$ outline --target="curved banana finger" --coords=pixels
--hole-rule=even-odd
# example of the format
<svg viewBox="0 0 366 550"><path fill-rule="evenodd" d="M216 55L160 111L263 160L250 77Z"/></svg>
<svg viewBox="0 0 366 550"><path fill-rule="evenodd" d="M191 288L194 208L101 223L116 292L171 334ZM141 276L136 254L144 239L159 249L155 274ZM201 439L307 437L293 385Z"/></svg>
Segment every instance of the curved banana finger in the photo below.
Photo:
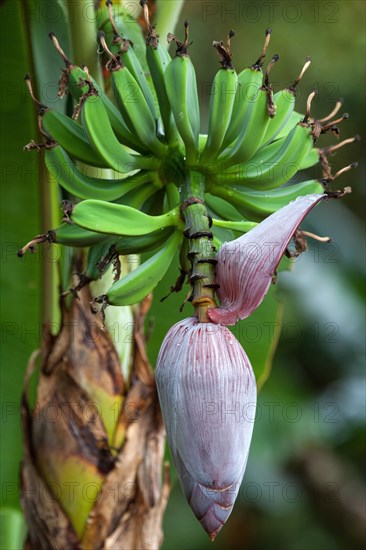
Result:
<svg viewBox="0 0 366 550"><path fill-rule="evenodd" d="M167 67L171 60L170 55L166 48L162 47L159 41L159 36L156 34L155 27L150 24L148 5L144 2L142 3L146 25L148 30L148 34L146 38L146 59L154 86L158 102L165 137L167 142L173 145L179 143L180 137L177 130L167 94L164 78L164 74Z"/></svg>
<svg viewBox="0 0 366 550"><path fill-rule="evenodd" d="M82 127L74 120L62 113L47 108L41 115L41 124L44 131L50 138L58 143L71 156L75 159L92 166L101 167L106 167L106 163L102 157L91 147L89 140Z"/></svg>
<svg viewBox="0 0 366 550"><path fill-rule="evenodd" d="M198 142L200 121L198 98L197 85L195 70L188 53L188 23L186 20L185 25L185 39L182 43L173 35L168 35L168 40L176 42L177 48L176 55L168 65L164 73L164 79L167 93L174 117L176 125L186 148L186 154L188 162L194 164L197 159Z"/></svg>
<svg viewBox="0 0 366 550"><path fill-rule="evenodd" d="M47 150L45 154L45 162L49 171L54 178L65 190L79 198L84 199L98 199L108 201L112 201L124 196L127 193L152 180L152 176L147 172L142 171L122 179L106 179L87 176L80 171L72 161L64 149L57 145Z"/></svg>
<svg viewBox="0 0 366 550"><path fill-rule="evenodd" d="M234 206L222 198L211 194L212 193L205 193L205 202L210 209L216 215L220 216L220 218L232 221L242 221L243 217Z"/></svg>
<svg viewBox="0 0 366 550"><path fill-rule="evenodd" d="M220 196L237 207L246 215L260 217L266 216L275 212L300 196L315 193L322 193L324 189L323 185L317 180L311 180L303 182L286 187L269 191L263 195L263 192L250 189L240 190L233 188L223 188L216 185L213 190L218 196Z"/></svg>
<svg viewBox="0 0 366 550"><path fill-rule="evenodd" d="M123 145L131 148L140 153L145 153L149 151L144 145L129 129L117 108L105 93L103 89L89 74L86 68L82 68L75 65L69 61L61 47L54 33L50 33L50 37L58 52L62 58L65 64L59 84L58 96L62 97L67 89L78 104L84 94L88 92L89 86L88 82L91 82L99 94L107 112L111 125L117 137Z"/></svg>
<svg viewBox="0 0 366 550"><path fill-rule="evenodd" d="M216 155L222 144L231 119L235 98L238 81L238 76L232 64L230 46L231 39L234 35L234 31L230 31L227 41L226 48L222 42L214 42L213 45L217 50L220 57L221 69L217 72L212 85L209 112L208 136L205 148L200 159L203 163Z"/></svg>
<svg viewBox="0 0 366 550"><path fill-rule="evenodd" d="M81 107L81 119L84 130L87 135L90 142L96 151L103 159L108 166L117 172L126 173L136 169L156 169L159 163L157 159L140 156L135 156L128 153L118 141L114 133L104 106L96 91L92 89L85 97Z"/></svg>
<svg viewBox="0 0 366 550"><path fill-rule="evenodd" d="M275 108L272 97L272 89L269 83L269 72L271 68L278 60L279 56L275 55L268 66L265 77L264 84L259 88L257 96L248 111L247 117L239 136L233 144L221 153L218 159L219 163L222 159L226 165L239 163L243 163L252 158L258 149L267 130L270 121L275 115Z"/></svg>
<svg viewBox="0 0 366 550"><path fill-rule="evenodd" d="M157 138L157 121L154 117L138 83L128 68L122 64L119 56L115 56L109 49L106 43L104 35L100 34L100 40L105 52L109 55L110 60L106 66L112 75L112 84L115 97L123 116L131 131L136 134L139 138L157 157L166 155L167 147Z"/></svg>
<svg viewBox="0 0 366 550"><path fill-rule="evenodd" d="M173 226L182 227L183 223L179 214L179 209L175 209L165 214L158 216L152 216L144 213L132 207L95 200L85 200L75 206L71 214L72 221L81 226L92 231L108 234L127 236L134 236L145 235L151 232Z"/></svg>
<svg viewBox="0 0 366 550"><path fill-rule="evenodd" d="M280 91L274 95L273 99L276 109L276 116L270 120L268 127L260 146L263 147L279 136L281 131L290 120L294 110L297 87L311 63L311 57L307 57L304 65L300 73L294 82L285 89Z"/></svg>
<svg viewBox="0 0 366 550"><path fill-rule="evenodd" d="M283 142L279 140L269 145L273 154L269 156L256 161L254 156L249 162L239 165L239 171L228 173L224 171L217 176L218 181L232 184L258 188L262 190L272 189L280 186L292 178L301 168L301 163L311 150L314 142L308 125L300 122L289 134ZM277 142L281 147L277 147Z"/></svg>
<svg viewBox="0 0 366 550"><path fill-rule="evenodd" d="M108 303L115 306L130 305L139 302L149 294L157 285L164 276L177 252L182 240L182 232L176 231L166 242L165 246L154 255L143 263L136 269L123 277L110 288L105 297Z"/></svg>

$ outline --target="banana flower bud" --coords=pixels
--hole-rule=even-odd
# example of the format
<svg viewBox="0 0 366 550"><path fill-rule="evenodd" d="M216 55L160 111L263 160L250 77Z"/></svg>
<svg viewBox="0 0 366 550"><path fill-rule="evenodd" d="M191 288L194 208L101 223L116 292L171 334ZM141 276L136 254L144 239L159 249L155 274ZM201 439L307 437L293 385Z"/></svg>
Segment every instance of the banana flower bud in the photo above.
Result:
<svg viewBox="0 0 366 550"><path fill-rule="evenodd" d="M256 400L256 382L250 362L241 345L227 328L219 324L201 323L195 318L188 318L175 324L166 335L157 360L156 381L169 444L173 460L179 476L183 490L194 513L213 540L231 513L245 470L253 428Z"/></svg>
<svg viewBox="0 0 366 550"><path fill-rule="evenodd" d="M235 240L224 244L217 253L216 281L220 286L217 293L221 303L221 307L208 310L208 315L212 322L228 325L234 325L240 319L246 318L260 305L268 290L277 266L295 231L305 216L313 207L328 195L322 194L313 194L299 197L267 218L249 232Z"/></svg>
<svg viewBox="0 0 366 550"><path fill-rule="evenodd" d="M240 344L233 335L224 325L232 325L248 316L260 305L266 294L277 266L295 231L308 212L327 195L314 194L300 197L267 218L247 234L222 246L217 255L216 281L220 286L218 293L222 307L207 310L212 322L201 323L195 318L189 318L175 324L165 336L157 361L156 382L172 457L179 476L183 490L194 513L213 540L230 515L245 471L253 428L256 400L256 384L254 374L248 358Z"/></svg>

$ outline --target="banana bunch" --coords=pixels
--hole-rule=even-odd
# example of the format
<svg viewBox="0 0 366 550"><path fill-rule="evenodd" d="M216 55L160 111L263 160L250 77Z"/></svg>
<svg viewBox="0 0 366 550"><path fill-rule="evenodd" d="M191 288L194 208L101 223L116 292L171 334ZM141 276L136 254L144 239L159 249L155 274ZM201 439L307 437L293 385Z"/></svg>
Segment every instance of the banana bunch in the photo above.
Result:
<svg viewBox="0 0 366 550"><path fill-rule="evenodd" d="M339 101L328 116L318 121L311 116L311 102L316 92L310 93L303 115L295 110L296 89L312 60L308 57L299 75L291 85L274 93L270 81L270 72L280 56L273 55L265 71L263 67L272 31L266 30L263 48L256 62L239 72L235 70L230 48L235 32L230 30L226 42L214 41L213 45L219 57L220 65L212 84L207 134L201 132L199 102L195 69L189 55L189 22L184 23L184 40L170 33L166 39L177 47L172 58L150 21L147 3L141 0L147 31L145 38L136 23L127 25L119 5L115 10L110 1L98 11L99 39L108 76L104 85L95 81L87 68L74 65L66 56L55 35L51 32L50 37L65 64L59 83L59 96L70 94L74 108L71 117L40 103L34 96L28 75L25 82L37 106L40 132L45 140L40 145L32 142L25 149L44 149L46 165L52 178L62 187L63 197L74 204L61 226L35 238L19 252L34 250L36 244L51 242L90 249L80 285L101 277L111 263L118 264L119 255L147 253L146 260L136 269L118 280L118 268L115 282L106 295L96 298L97 304L128 305L138 302L154 289L179 251L181 269L192 286L200 278L207 279L203 287L214 289L215 285L203 266L206 262L214 264L214 256L221 243L253 229L260 221L300 196L320 192L336 177L331 175L328 158L341 144L325 148L315 147L318 137L329 131L338 136L338 123L348 117L334 118L342 105ZM323 169L322 180L297 177L295 184L290 182L298 173L320 163ZM206 255L202 254L202 239L207 241ZM112 89L113 98L107 93L105 89ZM193 292L189 299L195 301Z"/></svg>

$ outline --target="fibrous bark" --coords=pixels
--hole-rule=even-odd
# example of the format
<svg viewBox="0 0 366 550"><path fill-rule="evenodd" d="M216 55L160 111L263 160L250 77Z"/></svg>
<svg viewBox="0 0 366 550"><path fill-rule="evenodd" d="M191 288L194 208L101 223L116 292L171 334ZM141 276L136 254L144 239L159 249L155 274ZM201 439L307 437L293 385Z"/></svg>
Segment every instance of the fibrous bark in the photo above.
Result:
<svg viewBox="0 0 366 550"><path fill-rule="evenodd" d="M84 289L79 300L75 299L70 309L63 308L62 328L56 338L48 335L40 353L41 363L35 407L31 407L28 396L28 383L36 363L36 354L32 356L28 369L22 403L23 426L25 451L21 472L21 487L22 501L29 528L26 549L106 549L119 548L117 550L158 549L162 541L161 525L169 491L168 474L162 479L164 444L164 429L157 397L153 373L146 355L143 331L143 321L150 302L148 298L140 305L135 315L133 363L129 380L123 380L118 357L110 336L89 309L90 293Z"/></svg>

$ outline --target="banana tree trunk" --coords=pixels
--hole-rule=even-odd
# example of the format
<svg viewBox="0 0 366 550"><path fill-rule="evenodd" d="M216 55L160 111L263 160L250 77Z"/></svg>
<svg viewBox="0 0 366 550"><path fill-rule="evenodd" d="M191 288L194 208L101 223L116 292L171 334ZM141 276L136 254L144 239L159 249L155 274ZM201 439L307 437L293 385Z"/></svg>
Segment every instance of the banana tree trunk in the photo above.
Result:
<svg viewBox="0 0 366 550"><path fill-rule="evenodd" d="M148 298L139 307L134 320L134 348L131 375L128 381L123 380L117 355L112 341L101 322L91 315L89 308L90 294L84 289L79 300L75 300L70 309L63 308L62 328L56 337L48 336L42 350L33 354L29 363L22 403L22 409L25 452L21 473L21 489L23 508L28 521L29 531L25 549L40 549L158 549L162 541L162 520L169 492L169 481L166 467L163 480L164 430L152 370L146 355L143 328L144 317L149 306ZM42 358L35 406L31 407L28 392L29 380L36 367L37 355Z"/></svg>

